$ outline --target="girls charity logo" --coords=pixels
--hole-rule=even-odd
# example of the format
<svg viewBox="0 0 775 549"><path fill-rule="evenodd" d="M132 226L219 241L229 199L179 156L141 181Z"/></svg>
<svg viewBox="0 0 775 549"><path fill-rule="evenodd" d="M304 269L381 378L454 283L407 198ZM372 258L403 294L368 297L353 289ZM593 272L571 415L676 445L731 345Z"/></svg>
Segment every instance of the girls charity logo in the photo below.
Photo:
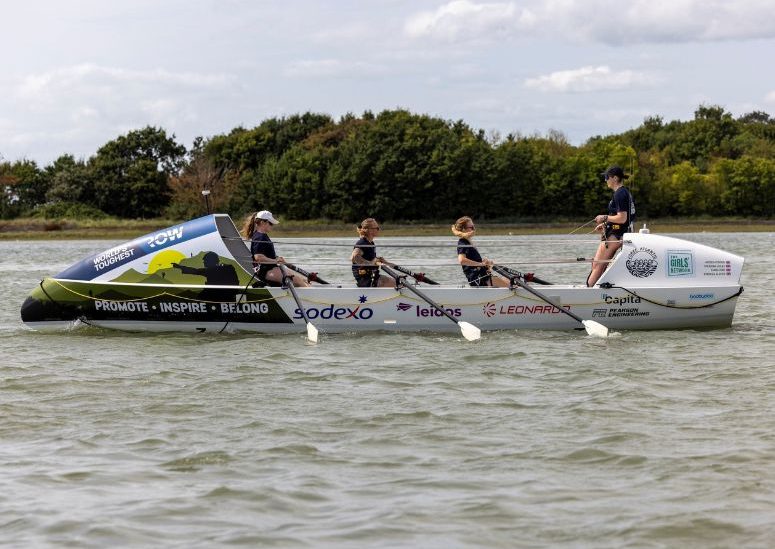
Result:
<svg viewBox="0 0 775 549"><path fill-rule="evenodd" d="M645 247L641 247L632 251L628 256L625 264L628 271L634 276L640 278L650 277L656 270L658 266L657 257L653 251Z"/></svg>

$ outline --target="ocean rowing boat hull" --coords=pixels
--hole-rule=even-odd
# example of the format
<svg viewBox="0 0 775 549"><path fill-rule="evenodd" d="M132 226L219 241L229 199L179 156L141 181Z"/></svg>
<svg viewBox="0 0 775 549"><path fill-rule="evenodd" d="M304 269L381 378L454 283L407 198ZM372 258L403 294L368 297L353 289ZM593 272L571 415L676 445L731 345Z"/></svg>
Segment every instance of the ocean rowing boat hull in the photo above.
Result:
<svg viewBox="0 0 775 549"><path fill-rule="evenodd" d="M61 330L86 325L130 331L229 332L242 331L272 334L304 332L305 324L300 310L287 289L253 287L252 258L228 215L215 214L152 233L84 259L55 276L41 281L21 306L23 324L35 330ZM594 288L566 285L535 287L554 302L583 319L594 320L614 330L728 327L732 323L736 302L743 288L739 284L744 258L710 247L661 235L626 234L623 248ZM431 332L457 332L458 325L405 288L359 288L352 286L316 286L296 290L311 321L323 333L372 331ZM422 292L439 304L456 320L469 322L484 330L566 330L582 328L579 322L521 288L471 288L467 286L425 286Z"/></svg>
<svg viewBox="0 0 775 549"><path fill-rule="evenodd" d="M27 326L39 330L68 328L83 325L134 331L182 331L197 332L246 331L273 334L305 331L301 313L289 292L280 288L220 287L236 296L233 301L201 301L192 296L211 288L203 286L121 286L63 280L46 279L26 302L22 314ZM555 302L582 318L595 320L614 330L724 327L731 325L739 288L719 287L702 289L670 288L604 289L567 286L543 286L541 291ZM434 332L457 331L457 325L405 289L316 287L296 289L308 316L318 329L327 333L373 331ZM423 288L427 296L441 305L456 319L469 322L484 330L538 329L543 330L566 330L582 327L574 319L522 289L480 289L453 287ZM94 298L108 293L110 299Z"/></svg>

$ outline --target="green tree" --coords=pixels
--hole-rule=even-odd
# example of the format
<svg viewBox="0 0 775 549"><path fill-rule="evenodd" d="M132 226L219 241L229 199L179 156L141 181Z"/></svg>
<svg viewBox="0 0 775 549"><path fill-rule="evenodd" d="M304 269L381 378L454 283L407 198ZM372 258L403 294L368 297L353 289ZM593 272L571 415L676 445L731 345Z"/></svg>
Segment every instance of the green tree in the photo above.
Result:
<svg viewBox="0 0 775 549"><path fill-rule="evenodd" d="M125 218L136 217L143 218L159 216L163 213L169 202L170 196L169 177L177 175L184 163L185 147L179 144L162 129L149 126L140 130L132 131L102 146L88 164L94 176L94 205L107 213Z"/></svg>
<svg viewBox="0 0 775 549"><path fill-rule="evenodd" d="M24 159L17 161L0 163L0 205L0 215L4 218L13 218L27 211L44 202L47 189L47 181L36 162Z"/></svg>
<svg viewBox="0 0 775 549"><path fill-rule="evenodd" d="M728 159L720 160L714 167L712 175L719 180L720 186L723 190L722 201L724 212L729 215L736 215L762 217L772 217L775 213L775 161L760 158L744 157L738 160Z"/></svg>
<svg viewBox="0 0 775 549"><path fill-rule="evenodd" d="M44 173L48 181L48 189L45 196L46 202L89 202L94 192L94 183L91 170L84 161L75 159L72 155L67 154L59 157L51 164L45 168Z"/></svg>
<svg viewBox="0 0 775 549"><path fill-rule="evenodd" d="M739 156L739 152L733 147L733 140L738 132L738 126L730 113L719 106L700 106L695 112L694 120L682 125L679 131L675 134L672 144L668 146L670 152L672 164L688 161L692 162L702 170L707 171L712 157L722 157L733 158Z"/></svg>

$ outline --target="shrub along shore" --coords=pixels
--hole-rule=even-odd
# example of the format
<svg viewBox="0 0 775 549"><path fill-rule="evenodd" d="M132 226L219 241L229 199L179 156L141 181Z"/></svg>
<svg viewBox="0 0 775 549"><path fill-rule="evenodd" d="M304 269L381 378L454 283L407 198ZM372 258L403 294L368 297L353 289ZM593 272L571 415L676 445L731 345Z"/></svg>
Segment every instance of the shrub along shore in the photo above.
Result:
<svg viewBox="0 0 775 549"><path fill-rule="evenodd" d="M131 220L117 219L86 220L22 218L0 221L0 240L49 240L88 239L127 240L180 223L180 220L168 219ZM775 220L758 220L723 218L703 219L663 219L645 220L649 230L660 233L726 232L775 232ZM294 237L356 237L355 224L326 220L304 221L283 220L272 232L273 238ZM518 222L481 220L478 224L478 235L491 235L569 234L582 224L575 222ZM450 228L451 222L428 221L424 222L383 222L380 237L403 236L451 236ZM590 224L573 234L588 234L593 228ZM642 227L644 220L640 220L635 224L638 229ZM240 220L234 219L236 224L240 229Z"/></svg>

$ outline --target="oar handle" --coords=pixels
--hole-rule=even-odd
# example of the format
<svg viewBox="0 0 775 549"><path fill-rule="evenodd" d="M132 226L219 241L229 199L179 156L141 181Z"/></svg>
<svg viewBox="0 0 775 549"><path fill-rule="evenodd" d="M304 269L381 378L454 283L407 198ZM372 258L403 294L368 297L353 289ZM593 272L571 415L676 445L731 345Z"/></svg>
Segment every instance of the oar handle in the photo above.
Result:
<svg viewBox="0 0 775 549"><path fill-rule="evenodd" d="M414 293L445 316L457 324L459 321L440 305L434 301L422 292L418 290L413 286L403 285L404 288ZM383 264L381 267L386 273L398 282L400 278L399 274L391 268Z"/></svg>
<svg viewBox="0 0 775 549"><path fill-rule="evenodd" d="M439 285L439 283L427 277L425 273L419 272L416 273L404 267L394 264L393 268L398 271L413 277L419 282L424 282L430 285Z"/></svg>
<svg viewBox="0 0 775 549"><path fill-rule="evenodd" d="M321 284L327 285L331 283L329 283L318 276L317 272L309 272L293 264L285 263L286 267L298 273L307 278L309 282L317 282Z"/></svg>
<svg viewBox="0 0 775 549"><path fill-rule="evenodd" d="M524 273L506 266L496 265L492 267L499 274L507 278L517 277L527 282L534 282L541 285L552 285L552 283L541 279L532 273Z"/></svg>

